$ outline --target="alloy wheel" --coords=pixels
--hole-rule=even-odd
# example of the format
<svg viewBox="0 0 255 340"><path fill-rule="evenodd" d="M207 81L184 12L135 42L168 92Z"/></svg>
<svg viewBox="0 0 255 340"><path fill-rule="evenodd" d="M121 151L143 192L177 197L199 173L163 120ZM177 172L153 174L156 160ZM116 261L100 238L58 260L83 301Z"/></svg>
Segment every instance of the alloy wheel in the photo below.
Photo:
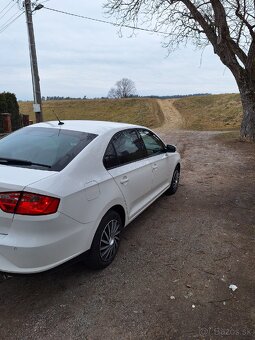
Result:
<svg viewBox="0 0 255 340"><path fill-rule="evenodd" d="M119 239L120 229L120 224L118 220L115 219L108 222L103 230L102 235L100 241L100 256L103 261L108 261L112 259L115 255L118 249L120 238Z"/></svg>

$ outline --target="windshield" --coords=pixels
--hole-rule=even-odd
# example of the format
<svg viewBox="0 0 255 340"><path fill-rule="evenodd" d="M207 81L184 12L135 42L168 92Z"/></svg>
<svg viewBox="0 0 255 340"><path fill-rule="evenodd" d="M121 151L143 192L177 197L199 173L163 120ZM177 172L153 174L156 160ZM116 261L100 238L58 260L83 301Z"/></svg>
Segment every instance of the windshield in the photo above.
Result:
<svg viewBox="0 0 255 340"><path fill-rule="evenodd" d="M34 169L40 169L56 171L60 171L76 157L97 135L89 133L83 132L50 128L34 127L21 129L7 136L0 140L0 164L22 167L26 167Z"/></svg>

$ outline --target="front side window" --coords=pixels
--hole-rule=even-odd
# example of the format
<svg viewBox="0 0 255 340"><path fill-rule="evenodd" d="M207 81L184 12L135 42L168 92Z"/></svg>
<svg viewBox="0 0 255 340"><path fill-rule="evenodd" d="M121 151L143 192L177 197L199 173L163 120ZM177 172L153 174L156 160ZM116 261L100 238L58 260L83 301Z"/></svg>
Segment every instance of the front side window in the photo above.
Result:
<svg viewBox="0 0 255 340"><path fill-rule="evenodd" d="M147 130L139 130L139 133L144 143L145 147L147 151L148 156L150 156L165 152L165 146L163 142L155 135L151 132Z"/></svg>
<svg viewBox="0 0 255 340"><path fill-rule="evenodd" d="M62 129L48 128L34 127L21 129L0 140L0 164L46 170L60 171L72 161L97 135L89 133Z"/></svg>
<svg viewBox="0 0 255 340"><path fill-rule="evenodd" d="M146 157L146 151L139 137L139 136L135 130L125 130L120 132L113 137L112 142L117 154L117 156L119 160L119 164L121 165L141 159L145 157Z"/></svg>

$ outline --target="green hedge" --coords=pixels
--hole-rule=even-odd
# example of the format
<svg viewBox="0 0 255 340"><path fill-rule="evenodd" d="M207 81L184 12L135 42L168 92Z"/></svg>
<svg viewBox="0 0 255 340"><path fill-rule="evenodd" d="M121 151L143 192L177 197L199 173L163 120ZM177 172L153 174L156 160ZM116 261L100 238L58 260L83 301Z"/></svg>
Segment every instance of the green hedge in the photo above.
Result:
<svg viewBox="0 0 255 340"><path fill-rule="evenodd" d="M7 92L3 92L5 93L0 93L0 113L11 113L12 129L14 131L22 127L22 122L21 117L19 113L19 108L17 100L15 94ZM0 130L2 130L2 120L0 123Z"/></svg>

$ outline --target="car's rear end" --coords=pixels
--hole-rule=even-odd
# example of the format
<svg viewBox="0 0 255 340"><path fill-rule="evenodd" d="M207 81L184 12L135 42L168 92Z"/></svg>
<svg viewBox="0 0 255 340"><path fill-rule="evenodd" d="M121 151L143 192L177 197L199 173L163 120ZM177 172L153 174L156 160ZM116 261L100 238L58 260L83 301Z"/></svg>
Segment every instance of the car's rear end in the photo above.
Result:
<svg viewBox="0 0 255 340"><path fill-rule="evenodd" d="M60 201L59 197L31 192L26 190L31 184L56 175L56 172L29 169L10 166L0 165L0 270L8 272L19 272L19 267L22 268L23 264L32 262L35 254L29 254L28 249L33 248L38 241L37 236L35 232L38 228L37 222L47 221L59 218L58 209ZM25 248L28 254L25 257L29 258L29 262L23 257Z"/></svg>
<svg viewBox="0 0 255 340"><path fill-rule="evenodd" d="M61 207L66 198L60 188L66 185L64 168L97 136L95 134L50 127L46 124L45 127L31 127L22 129L6 137L0 141L0 272L13 273L34 273L44 271L64 262L80 253L85 245L86 231L84 234L84 225L64 212ZM70 179L69 186L73 185ZM89 232L90 226L85 229Z"/></svg>

